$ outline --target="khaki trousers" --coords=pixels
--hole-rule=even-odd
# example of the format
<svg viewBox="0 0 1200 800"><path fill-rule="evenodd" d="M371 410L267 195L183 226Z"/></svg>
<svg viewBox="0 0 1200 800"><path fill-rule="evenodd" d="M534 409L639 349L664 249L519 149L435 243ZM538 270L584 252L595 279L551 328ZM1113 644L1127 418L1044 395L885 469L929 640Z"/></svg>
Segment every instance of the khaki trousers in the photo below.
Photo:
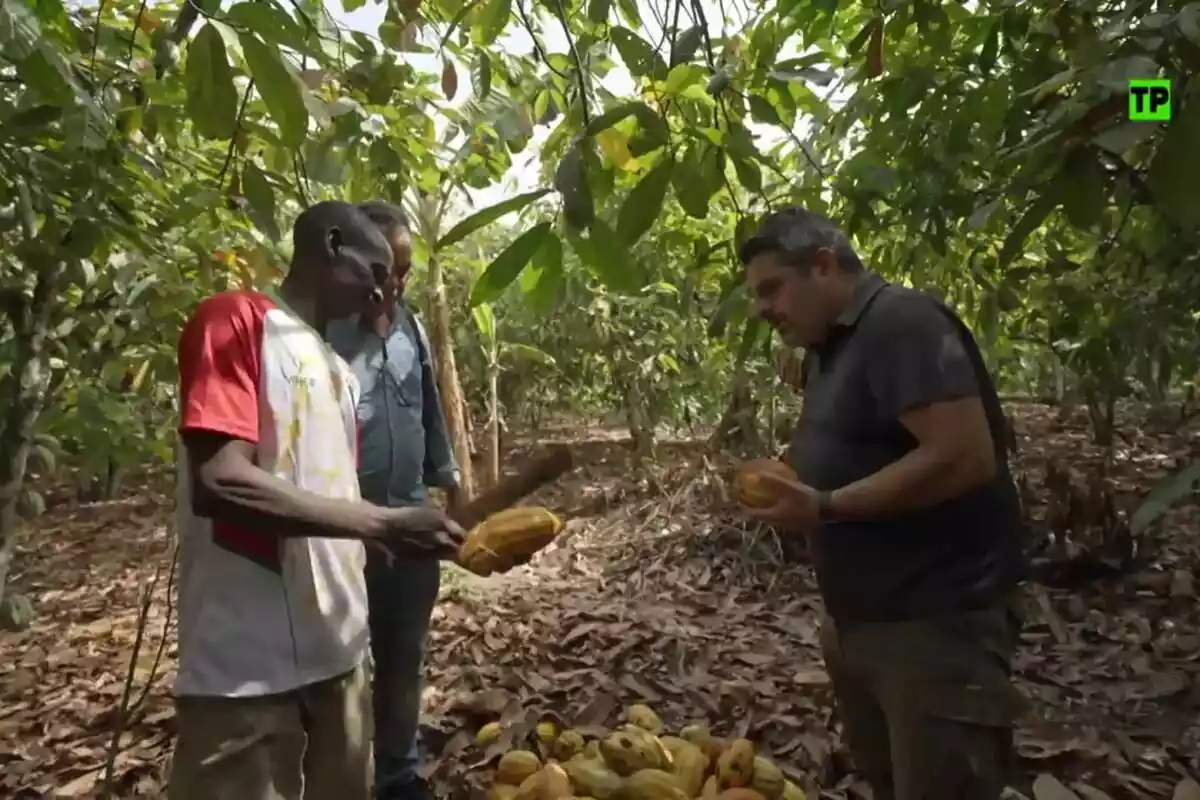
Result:
<svg viewBox="0 0 1200 800"><path fill-rule="evenodd" d="M371 706L369 682L363 665L348 673L282 694L248 698L182 697L176 699L178 736L171 766L167 795L169 800L371 800Z"/></svg>
<svg viewBox="0 0 1200 800"><path fill-rule="evenodd" d="M1009 667L1019 636L1020 621L1012 603L997 603L992 607L930 619L838 626L826 618L821 634L824 656L838 703L845 738L857 768L872 786L875 800L999 800L1005 786L1012 753L1012 729L1023 708L1022 699L1009 680Z"/></svg>

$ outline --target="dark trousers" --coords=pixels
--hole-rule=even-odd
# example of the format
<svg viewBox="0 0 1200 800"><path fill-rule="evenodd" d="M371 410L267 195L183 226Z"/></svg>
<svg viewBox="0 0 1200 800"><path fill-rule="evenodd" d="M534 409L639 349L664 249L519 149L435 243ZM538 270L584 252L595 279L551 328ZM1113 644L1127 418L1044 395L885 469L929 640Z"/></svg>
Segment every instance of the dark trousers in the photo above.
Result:
<svg viewBox="0 0 1200 800"><path fill-rule="evenodd" d="M440 563L436 560L396 560L390 567L381 553L370 549L366 569L373 672L375 790L378 798L386 798L416 777L419 760L417 739L421 702L424 654L430 619L439 591Z"/></svg>
<svg viewBox="0 0 1200 800"><path fill-rule="evenodd" d="M856 767L872 786L875 800L998 800L1006 784L1012 748L1012 728L1024 705L1010 680L1010 665L1019 637L1020 619L1013 601L974 611L904 622L841 624L825 619L821 637L827 669L833 684L845 737Z"/></svg>

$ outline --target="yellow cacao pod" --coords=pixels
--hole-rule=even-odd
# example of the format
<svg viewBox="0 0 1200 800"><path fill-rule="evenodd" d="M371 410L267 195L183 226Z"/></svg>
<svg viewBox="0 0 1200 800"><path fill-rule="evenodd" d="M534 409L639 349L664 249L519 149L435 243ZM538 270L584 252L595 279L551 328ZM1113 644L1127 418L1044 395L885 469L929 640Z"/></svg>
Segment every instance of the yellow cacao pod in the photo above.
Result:
<svg viewBox="0 0 1200 800"><path fill-rule="evenodd" d="M716 772L719 784L722 789L748 787L752 780L755 764L755 755L752 743L744 739L737 739L732 742L718 758Z"/></svg>
<svg viewBox="0 0 1200 800"><path fill-rule="evenodd" d="M657 736L663 732L663 724L661 718L648 706L644 704L633 704L626 710L626 718L630 724Z"/></svg>
<svg viewBox="0 0 1200 800"><path fill-rule="evenodd" d="M783 793L785 786L785 779L780 769L768 760L760 756L755 756L753 771L750 787L769 800L777 800Z"/></svg>
<svg viewBox="0 0 1200 800"><path fill-rule="evenodd" d="M706 780L701 791L700 796L703 800L716 800L720 793L718 782L715 775L710 775Z"/></svg>
<svg viewBox="0 0 1200 800"><path fill-rule="evenodd" d="M718 795L717 800L765 800L762 795L753 789L742 787L733 787L723 791Z"/></svg>
<svg viewBox="0 0 1200 800"><path fill-rule="evenodd" d="M778 492L770 485L760 480L759 476L765 473L770 473L789 480L796 480L797 476L789 466L779 461L771 459L756 459L745 464L740 468L735 478L734 486L737 497L742 504L755 508L770 508L778 499Z"/></svg>
<svg viewBox="0 0 1200 800"><path fill-rule="evenodd" d="M536 735L539 741L545 744L551 744L557 737L557 729L554 722L544 721L537 724L536 729Z"/></svg>
<svg viewBox="0 0 1200 800"><path fill-rule="evenodd" d="M519 561L523 561L553 541L562 528L562 521L547 509L539 507L521 507L499 511L471 530L459 551L459 563L468 570L483 576L505 571Z"/></svg>
<svg viewBox="0 0 1200 800"><path fill-rule="evenodd" d="M621 793L623 800L689 800L673 774L657 769L641 769L626 778L623 784Z"/></svg>
<svg viewBox="0 0 1200 800"><path fill-rule="evenodd" d="M782 795L783 800L806 800L806 793L790 780L785 780L784 789Z"/></svg>
<svg viewBox="0 0 1200 800"><path fill-rule="evenodd" d="M600 747L601 742L597 739L588 741L580 755L585 758L590 758L603 761L602 753Z"/></svg>
<svg viewBox="0 0 1200 800"><path fill-rule="evenodd" d="M699 795L704 784L709 764L709 758L698 746L681 738L671 737L661 737L660 741L672 756L673 764L672 772L676 777L681 787L689 797L695 797Z"/></svg>
<svg viewBox="0 0 1200 800"><path fill-rule="evenodd" d="M609 800L618 794L622 786L622 779L600 759L582 758L570 761L563 765L570 779L573 790L580 796L587 796L600 800Z"/></svg>
<svg viewBox="0 0 1200 800"><path fill-rule="evenodd" d="M629 727L611 733L600 742L600 750L604 760L618 775L628 776L642 769L661 769L668 766L669 755L657 738L640 729Z"/></svg>
<svg viewBox="0 0 1200 800"><path fill-rule="evenodd" d="M490 789L488 795L489 800L514 800L519 788L512 785L501 783L496 783Z"/></svg>
<svg viewBox="0 0 1200 800"><path fill-rule="evenodd" d="M513 800L564 800L572 795L571 782L564 768L557 764L552 763L546 765L522 782Z"/></svg>
<svg viewBox="0 0 1200 800"><path fill-rule="evenodd" d="M513 750L504 754L500 759L497 765L495 779L499 783L520 786L525 780L539 771L541 767L541 761L537 754L527 750Z"/></svg>
<svg viewBox="0 0 1200 800"><path fill-rule="evenodd" d="M706 725L698 724L692 724L683 728L680 734L681 738L699 747L709 759L710 765L715 762L723 748L723 744L713 736L710 730Z"/></svg>
<svg viewBox="0 0 1200 800"><path fill-rule="evenodd" d="M499 740L503 727L501 723L497 722L492 722L481 727L477 733L475 742L478 747L486 747Z"/></svg>
<svg viewBox="0 0 1200 800"><path fill-rule="evenodd" d="M565 761L581 753L587 745L581 732L570 729L562 732L554 742L553 750L556 758Z"/></svg>

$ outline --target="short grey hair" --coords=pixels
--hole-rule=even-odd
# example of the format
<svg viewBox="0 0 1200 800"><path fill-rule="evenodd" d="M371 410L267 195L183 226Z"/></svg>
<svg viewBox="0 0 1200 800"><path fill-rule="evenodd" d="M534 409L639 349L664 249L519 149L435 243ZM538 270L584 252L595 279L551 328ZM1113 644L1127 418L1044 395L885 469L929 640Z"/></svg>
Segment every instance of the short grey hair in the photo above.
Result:
<svg viewBox="0 0 1200 800"><path fill-rule="evenodd" d="M819 250L828 249L834 253L841 268L850 273L862 271L865 267L845 234L826 216L798 207L791 207L769 215L763 219L756 231L739 249L739 258L743 266L755 258L765 254L774 254L783 264L801 269L809 269Z"/></svg>

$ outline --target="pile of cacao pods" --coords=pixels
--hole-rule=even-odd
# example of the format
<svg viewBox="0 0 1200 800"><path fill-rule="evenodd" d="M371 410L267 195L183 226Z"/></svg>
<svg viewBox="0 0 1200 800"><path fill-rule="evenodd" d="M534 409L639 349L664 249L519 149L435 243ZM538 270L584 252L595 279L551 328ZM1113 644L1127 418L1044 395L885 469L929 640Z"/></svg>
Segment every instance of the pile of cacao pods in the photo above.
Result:
<svg viewBox="0 0 1200 800"><path fill-rule="evenodd" d="M536 728L541 754L531 749L512 749L502 755L496 764L488 800L692 800L805 800L804 792L784 776L776 764L757 754L752 743L744 738L726 742L714 737L704 725L688 725L675 736L666 734L660 717L647 705L635 704L626 709L624 726L590 740L577 730L559 730L552 722L542 722ZM500 723L490 723L477 732L477 745L486 746L500 737Z"/></svg>

